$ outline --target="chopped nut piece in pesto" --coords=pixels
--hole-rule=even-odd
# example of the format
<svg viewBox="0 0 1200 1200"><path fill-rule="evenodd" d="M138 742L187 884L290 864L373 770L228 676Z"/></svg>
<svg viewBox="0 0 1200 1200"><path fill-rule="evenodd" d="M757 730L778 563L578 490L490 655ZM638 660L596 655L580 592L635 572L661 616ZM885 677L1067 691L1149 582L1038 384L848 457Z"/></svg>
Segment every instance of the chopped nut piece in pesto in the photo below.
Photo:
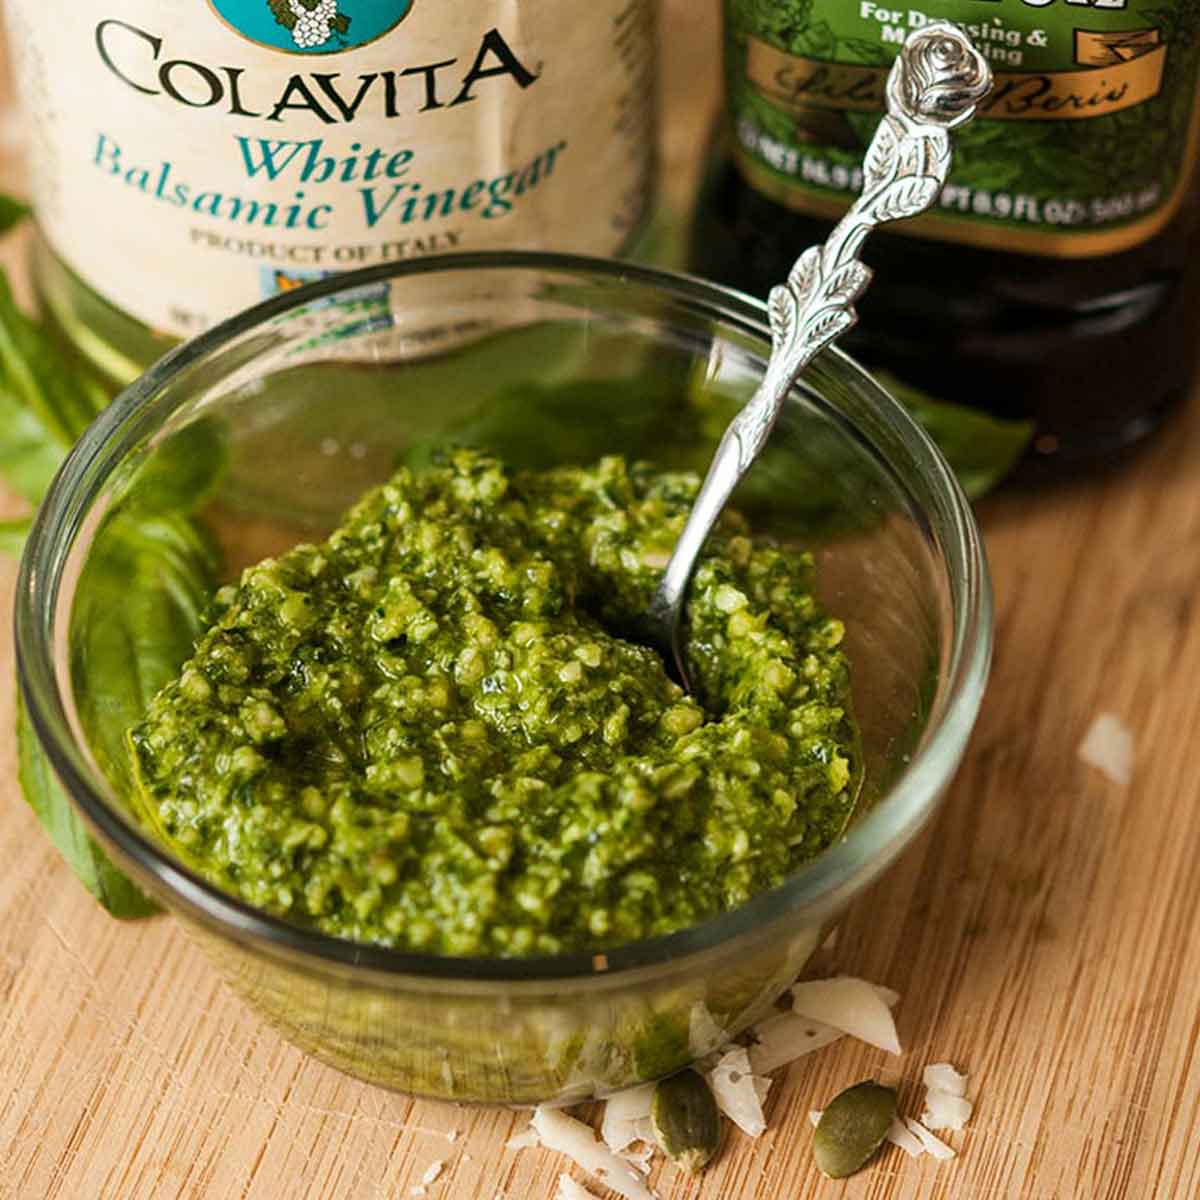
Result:
<svg viewBox="0 0 1200 1200"><path fill-rule="evenodd" d="M515 474L479 452L459 451L417 474L405 469L361 500L324 544L300 546L248 569L215 597L211 624L176 680L164 687L130 737L142 804L154 824L192 867L252 905L348 939L451 955L534 955L613 945L690 926L775 885L839 836L852 810L859 770L841 628L814 600L811 556L752 536L734 512L725 515L701 562L690 596L686 648L700 695L689 698L670 680L655 653L620 636L647 601L697 488L697 477L608 458L590 467Z"/></svg>

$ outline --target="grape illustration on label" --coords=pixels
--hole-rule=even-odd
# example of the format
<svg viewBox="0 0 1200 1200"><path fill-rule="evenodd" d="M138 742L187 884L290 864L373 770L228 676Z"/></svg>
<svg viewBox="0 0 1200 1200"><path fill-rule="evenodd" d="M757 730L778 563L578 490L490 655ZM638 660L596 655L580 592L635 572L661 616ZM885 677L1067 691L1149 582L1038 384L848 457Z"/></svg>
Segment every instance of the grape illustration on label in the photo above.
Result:
<svg viewBox="0 0 1200 1200"><path fill-rule="evenodd" d="M285 28L290 30L296 46L301 49L315 49L326 45L335 34L341 35L338 39L339 47L349 29L349 18L344 14L338 12L337 0L317 0L309 5L302 0L268 0L268 4L277 22Z"/></svg>
<svg viewBox="0 0 1200 1200"><path fill-rule="evenodd" d="M341 52L370 43L389 32L405 18L413 7L413 0L210 0L212 8L225 24L244 37L260 45L290 53L328 54Z"/></svg>

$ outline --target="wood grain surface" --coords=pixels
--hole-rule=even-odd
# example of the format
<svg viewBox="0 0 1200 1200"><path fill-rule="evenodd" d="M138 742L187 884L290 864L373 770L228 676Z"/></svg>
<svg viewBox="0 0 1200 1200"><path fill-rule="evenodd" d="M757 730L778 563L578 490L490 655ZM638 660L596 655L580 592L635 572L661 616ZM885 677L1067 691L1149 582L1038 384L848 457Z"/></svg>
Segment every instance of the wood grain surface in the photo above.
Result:
<svg viewBox="0 0 1200 1200"><path fill-rule="evenodd" d="M999 608L995 673L967 761L938 819L892 873L854 907L841 931L832 965L901 990L898 1019L906 1054L898 1060L845 1040L780 1073L769 1102L769 1131L755 1142L731 1131L718 1163L697 1182L661 1166L652 1181L662 1200L1081 1198L1088 1200L1187 1200L1200 1195L1200 936L1200 685L1200 406L1193 404L1132 466L1049 492L1008 492L982 507ZM550 1200L566 1160L541 1150L505 1151L524 1115L419 1102L360 1084L310 1060L254 1020L168 918L116 924L101 912L57 860L20 798L14 775L12 658L7 631L0 643L0 1069L0 1197L13 1200L326 1200L390 1200L408 1196L434 1161L446 1164L429 1200ZM970 1070L977 1111L967 1131L949 1136L961 1154L953 1163L911 1160L892 1147L849 1183L822 1182L810 1161L807 1113L845 1085L869 1076L900 1081L907 1110L916 1113L921 1065L947 1058ZM667 3L667 172L677 202L689 190L716 86L712 4ZM1132 729L1137 749L1133 783L1121 788L1078 760L1076 747L1098 712L1111 711ZM0 627L10 628L13 566L0 562ZM7 152L2 171L10 183L18 167Z"/></svg>

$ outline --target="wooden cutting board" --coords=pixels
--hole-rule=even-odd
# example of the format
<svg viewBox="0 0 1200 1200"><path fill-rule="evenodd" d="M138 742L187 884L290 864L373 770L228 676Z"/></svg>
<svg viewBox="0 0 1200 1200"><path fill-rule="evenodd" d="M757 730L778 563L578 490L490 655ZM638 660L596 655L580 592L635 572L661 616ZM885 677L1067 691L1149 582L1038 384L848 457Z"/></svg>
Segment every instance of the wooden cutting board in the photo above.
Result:
<svg viewBox="0 0 1200 1200"><path fill-rule="evenodd" d="M769 1100L769 1132L754 1142L731 1131L720 1160L697 1182L660 1167L651 1179L661 1200L791 1200L795 1198L1183 1200L1200 1195L1200 933L1200 406L1194 405L1128 469L1051 492L1005 494L982 507L999 607L995 674L966 763L938 819L892 874L854 907L840 934L833 965L899 989L898 1022L907 1053L899 1060L845 1040L780 1073ZM445 1164L428 1200L550 1200L565 1161L549 1152L503 1148L526 1119L516 1112L422 1103L362 1085L308 1059L264 1027L227 991L170 919L115 924L77 887L40 834L14 783L12 652L5 632L0 648L0 984L0 1196L8 1200L390 1200L409 1196L435 1161ZM977 1110L952 1163L908 1159L894 1147L845 1185L820 1180L810 1162L808 1111L848 1084L870 1076L901 1082L906 1111L918 1111L920 1067L947 1058L970 1070ZM712 4L667 0L666 170L677 204L691 187L717 81ZM1077 747L1096 714L1112 711L1133 731L1137 752L1133 783L1119 787L1077 759ZM0 629L11 626L12 565L0 562Z"/></svg>

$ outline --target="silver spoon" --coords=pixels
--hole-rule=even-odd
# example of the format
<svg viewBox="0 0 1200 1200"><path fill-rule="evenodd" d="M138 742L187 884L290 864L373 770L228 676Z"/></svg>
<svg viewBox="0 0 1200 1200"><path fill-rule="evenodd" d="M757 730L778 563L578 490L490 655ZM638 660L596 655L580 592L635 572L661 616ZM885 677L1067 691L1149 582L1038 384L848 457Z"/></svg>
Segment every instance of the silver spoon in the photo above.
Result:
<svg viewBox="0 0 1200 1200"><path fill-rule="evenodd" d="M879 224L916 215L932 205L944 184L952 158L948 131L969 121L992 82L990 67L958 25L939 20L909 34L886 80L887 111L864 155L862 191L823 245L810 247L797 260L784 284L773 287L767 301L773 348L760 386L726 428L655 594L639 623L640 640L659 651L672 674L691 692L680 637L682 609L699 553L727 500L764 447L788 393L812 359L858 321L853 304L869 283L872 272L856 257L868 233Z"/></svg>

